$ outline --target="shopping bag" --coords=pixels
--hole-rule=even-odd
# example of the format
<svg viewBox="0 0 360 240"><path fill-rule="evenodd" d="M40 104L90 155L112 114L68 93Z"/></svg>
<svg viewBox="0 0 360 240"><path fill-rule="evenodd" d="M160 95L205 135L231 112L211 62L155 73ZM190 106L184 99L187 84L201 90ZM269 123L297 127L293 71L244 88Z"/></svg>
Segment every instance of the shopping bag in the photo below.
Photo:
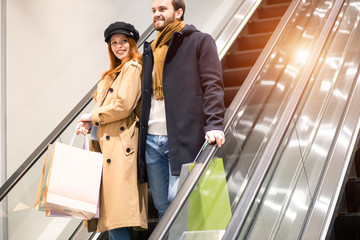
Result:
<svg viewBox="0 0 360 240"><path fill-rule="evenodd" d="M44 198L44 194L46 186L46 180L48 176L49 167L50 165L51 155L53 148L53 144L50 144L45 154L45 159L39 185L37 194L34 206L35 208L36 209L40 211L46 211L46 209L44 209L41 207L43 198Z"/></svg>
<svg viewBox="0 0 360 240"><path fill-rule="evenodd" d="M204 173L199 180L189 197L188 218L188 231L220 230L225 230L232 215L225 172L222 158L215 158L211 160ZM191 172L193 164L189 167Z"/></svg>
<svg viewBox="0 0 360 240"><path fill-rule="evenodd" d="M98 202L102 171L102 154L97 152L93 152L61 143L57 142L53 146L53 151L51 156L49 170L46 185L44 192L44 198L41 207L45 209L83 219L90 219L94 218L97 211Z"/></svg>
<svg viewBox="0 0 360 240"><path fill-rule="evenodd" d="M45 210L46 212L45 216L46 215L48 217L72 217L72 215L65 213L55 212L57 211L51 210ZM100 216L100 197L99 195L99 200L98 200L96 213L93 218L94 219L99 218Z"/></svg>
<svg viewBox="0 0 360 240"><path fill-rule="evenodd" d="M60 213L53 210L46 210L46 212L45 216L50 217L73 217L72 215L64 213Z"/></svg>

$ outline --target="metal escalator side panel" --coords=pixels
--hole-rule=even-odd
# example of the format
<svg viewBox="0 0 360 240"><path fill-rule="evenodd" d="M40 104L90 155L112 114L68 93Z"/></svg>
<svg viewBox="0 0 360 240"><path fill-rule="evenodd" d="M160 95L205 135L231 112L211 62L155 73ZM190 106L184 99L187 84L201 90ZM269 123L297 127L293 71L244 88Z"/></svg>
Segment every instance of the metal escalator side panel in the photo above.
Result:
<svg viewBox="0 0 360 240"><path fill-rule="evenodd" d="M346 179L346 173L359 136L358 136L360 120L359 116L360 100L359 102L360 86L360 60L359 56L360 50L359 46L360 32L359 22L360 16L359 4L358 1L347 1L342 12L339 16L336 32L334 31L334 38L327 48L328 52L324 59L326 59L322 71L317 78L322 79L323 87L328 82L330 87L329 91L332 93L327 101L323 116L319 132L327 133L327 139L331 139L330 143L325 144L324 140L320 144L320 137L314 138L314 143L328 153L322 162L320 174L309 171L309 181L316 183L316 188L311 199L312 203L307 215L308 216L303 228L304 232L301 237L303 239L324 239L328 231L340 193L342 186ZM315 160L312 150L308 155L306 161L308 166L312 164Z"/></svg>
<svg viewBox="0 0 360 240"><path fill-rule="evenodd" d="M295 111L300 101L312 74L315 64L319 58L327 38L331 30L343 2L330 2L318 1L315 6L311 0L307 2L301 2L296 12L293 16L293 19L284 31L272 53L268 64L261 71L265 72L269 69L273 77L266 77L266 73L258 76L259 82L263 81L263 85L271 83L277 87L283 89L282 96L278 97L279 94L271 94L269 99L282 99L282 103L274 106L269 105L269 101L265 101L263 108L270 112L267 116L273 116L268 118L268 122L274 122L272 129L269 134L262 137L268 141L263 145L263 150L259 151L259 155L252 174L234 212L234 214L223 239L246 238L251 233L253 221L257 219L259 207L268 203L263 200L262 194L266 192L268 184L270 180L266 177L270 178L278 163L276 157L278 150L282 151L281 141L289 137L285 130L291 126L295 115ZM274 232L273 225L269 225L265 222L259 230L263 237L271 237ZM278 75L275 75L277 68L285 70ZM272 205L274 211L277 211L277 205ZM257 119L257 123L264 122ZM277 115L271 112L277 111ZM266 219L271 222L273 219ZM302 155L299 152L298 157ZM295 37L299 36L299 40Z"/></svg>
<svg viewBox="0 0 360 240"><path fill-rule="evenodd" d="M338 196L358 134L359 126L359 102L357 97L359 93L358 83L359 73L359 49L358 44L359 38L356 33L359 19L358 6L345 3L343 9L338 16L332 34L324 47L324 51L316 65L309 84L292 121L292 125L287 131L287 136L276 156L279 162L274 172L269 177L269 184L264 187L264 196L258 199L259 209L256 213L256 218L251 219L251 227L247 234L247 239L324 239ZM271 234L263 234L266 229Z"/></svg>

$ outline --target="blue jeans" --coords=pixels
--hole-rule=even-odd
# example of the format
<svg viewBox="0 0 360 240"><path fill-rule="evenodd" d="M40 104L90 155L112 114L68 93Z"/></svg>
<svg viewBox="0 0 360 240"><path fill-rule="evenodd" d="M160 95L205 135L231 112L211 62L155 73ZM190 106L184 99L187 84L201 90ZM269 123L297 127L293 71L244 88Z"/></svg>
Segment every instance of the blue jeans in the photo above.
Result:
<svg viewBox="0 0 360 240"><path fill-rule="evenodd" d="M123 228L119 228L113 229L108 231L109 236L109 240L131 240L130 234L128 228L124 227Z"/></svg>
<svg viewBox="0 0 360 240"><path fill-rule="evenodd" d="M167 136L159 135L154 135L148 134L147 136L145 154L146 168L148 177L148 181L151 193L156 209L158 210L159 218L161 218L170 204L170 203L174 198L176 194L179 181L179 176L172 176L170 166L168 144L168 140Z"/></svg>

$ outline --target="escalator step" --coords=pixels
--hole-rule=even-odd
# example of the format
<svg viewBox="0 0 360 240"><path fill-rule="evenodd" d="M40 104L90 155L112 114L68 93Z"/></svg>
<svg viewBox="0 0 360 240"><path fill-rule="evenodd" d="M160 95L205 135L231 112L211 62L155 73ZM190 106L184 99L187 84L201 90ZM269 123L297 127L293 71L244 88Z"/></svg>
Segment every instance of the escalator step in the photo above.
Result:
<svg viewBox="0 0 360 240"><path fill-rule="evenodd" d="M266 18L281 17L283 16L289 6L290 3L279 3L281 4L273 5L265 5L259 8L258 11L257 17L260 19Z"/></svg>
<svg viewBox="0 0 360 240"><path fill-rule="evenodd" d="M334 228L335 238L337 240L353 240L360 239L360 230L359 232L360 226L360 213L347 213L345 214L339 214L336 219L335 222Z"/></svg>
<svg viewBox="0 0 360 240"><path fill-rule="evenodd" d="M132 229L130 229L130 235L132 240L139 240L148 239L150 236L152 232L155 228L158 222L159 221L149 221L148 224L148 230L142 231L136 231Z"/></svg>
<svg viewBox="0 0 360 240"><path fill-rule="evenodd" d="M252 49L254 50L240 51L234 52L227 54L225 58L222 61L223 69L234 68L248 67L253 66L260 54L262 50L263 49Z"/></svg>
<svg viewBox="0 0 360 240"><path fill-rule="evenodd" d="M360 177L360 149L358 148L355 154L354 159L355 167L357 176Z"/></svg>
<svg viewBox="0 0 360 240"><path fill-rule="evenodd" d="M346 184L345 190L347 207L348 212L360 212L360 179L358 178L356 179L349 179L349 180Z"/></svg>
<svg viewBox="0 0 360 240"><path fill-rule="evenodd" d="M279 16L278 18L261 19L251 20L253 21L249 22L248 29L248 33L251 34L264 33L269 32L273 32L277 26L281 18Z"/></svg>
<svg viewBox="0 0 360 240"><path fill-rule="evenodd" d="M224 88L224 99L225 107L229 107L229 106L233 100L233 99L239 90L240 88L240 86L236 87L232 87Z"/></svg>
<svg viewBox="0 0 360 240"><path fill-rule="evenodd" d="M259 48L262 49L266 44L271 36L272 33L270 31L270 33L250 34L252 35L246 34L239 37L238 37L237 41L234 42L234 48L230 49L232 50L232 49L240 51L242 50L259 49Z"/></svg>
<svg viewBox="0 0 360 240"><path fill-rule="evenodd" d="M242 85L247 76L251 69L251 67L244 67L242 68L224 69L223 72L223 76L226 81L224 81L224 87L231 87L238 86Z"/></svg>
<svg viewBox="0 0 360 240"><path fill-rule="evenodd" d="M284 3L288 3L292 1L290 0L266 0L267 5L279 4Z"/></svg>
<svg viewBox="0 0 360 240"><path fill-rule="evenodd" d="M158 219L158 212L153 202L152 196L151 193L150 188L148 188L148 219Z"/></svg>

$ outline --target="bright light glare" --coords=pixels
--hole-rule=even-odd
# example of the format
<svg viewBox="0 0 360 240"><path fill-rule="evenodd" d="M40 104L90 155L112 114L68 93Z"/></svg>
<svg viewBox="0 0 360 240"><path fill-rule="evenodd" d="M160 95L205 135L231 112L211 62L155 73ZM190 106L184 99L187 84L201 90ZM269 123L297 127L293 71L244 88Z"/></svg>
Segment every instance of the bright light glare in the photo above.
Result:
<svg viewBox="0 0 360 240"><path fill-rule="evenodd" d="M360 2L351 2L350 5L351 6L355 7L357 10L360 10Z"/></svg>
<svg viewBox="0 0 360 240"><path fill-rule="evenodd" d="M309 127L314 125L314 124L310 119L308 116L301 116L300 121L301 119L300 123L300 127L299 127L301 131L308 131Z"/></svg>
<svg viewBox="0 0 360 240"><path fill-rule="evenodd" d="M237 19L244 19L244 15L242 14L236 14L235 17Z"/></svg>
<svg viewBox="0 0 360 240"><path fill-rule="evenodd" d="M305 31L302 35L303 38L312 39L314 38L314 35L309 34Z"/></svg>
<svg viewBox="0 0 360 240"><path fill-rule="evenodd" d="M270 200L266 200L264 203L265 206L267 206L273 210L277 212L279 212L281 209L281 205L279 204L277 204L273 202Z"/></svg>
<svg viewBox="0 0 360 240"><path fill-rule="evenodd" d="M279 83L278 82L277 87L281 90L279 91L284 91L285 87L283 84Z"/></svg>
<svg viewBox="0 0 360 240"><path fill-rule="evenodd" d="M261 83L261 85L271 86L275 85L275 81L271 80L262 80Z"/></svg>
<svg viewBox="0 0 360 240"><path fill-rule="evenodd" d="M318 154L318 155L322 157L326 157L328 153L324 148L316 144L313 144L312 148L312 152L313 151Z"/></svg>
<svg viewBox="0 0 360 240"><path fill-rule="evenodd" d="M321 83L321 86L320 91L324 91L325 92L329 91L331 87L331 82L323 80Z"/></svg>
<svg viewBox="0 0 360 240"><path fill-rule="evenodd" d="M351 68L348 68L346 72L346 76L354 76L357 72L357 68L353 67L349 67Z"/></svg>
<svg viewBox="0 0 360 240"><path fill-rule="evenodd" d="M327 212L329 204L330 204L330 199L326 198L322 196L320 197L319 198L317 202L316 200L315 207L316 208L324 212L325 213Z"/></svg>
<svg viewBox="0 0 360 240"><path fill-rule="evenodd" d="M290 65L287 65L285 71L285 73L289 75L294 78L295 78L298 72L298 68Z"/></svg>
<svg viewBox="0 0 360 240"><path fill-rule="evenodd" d="M337 57L329 56L331 57L327 57L326 60L326 64L329 65L330 68L337 69L340 64L341 60L341 58Z"/></svg>
<svg viewBox="0 0 360 240"><path fill-rule="evenodd" d="M296 53L296 57L298 61L296 62L305 62L306 60L309 56L309 52L305 50L298 50Z"/></svg>
<svg viewBox="0 0 360 240"><path fill-rule="evenodd" d="M345 100L347 99L348 95L349 94L342 93L339 89L335 89L334 94L333 92L334 96L336 96L338 98Z"/></svg>
<svg viewBox="0 0 360 240"><path fill-rule="evenodd" d="M296 204L296 209L306 210L308 209L308 205L307 207L306 202L308 195L301 190L297 190L294 192L293 199L295 206Z"/></svg>

